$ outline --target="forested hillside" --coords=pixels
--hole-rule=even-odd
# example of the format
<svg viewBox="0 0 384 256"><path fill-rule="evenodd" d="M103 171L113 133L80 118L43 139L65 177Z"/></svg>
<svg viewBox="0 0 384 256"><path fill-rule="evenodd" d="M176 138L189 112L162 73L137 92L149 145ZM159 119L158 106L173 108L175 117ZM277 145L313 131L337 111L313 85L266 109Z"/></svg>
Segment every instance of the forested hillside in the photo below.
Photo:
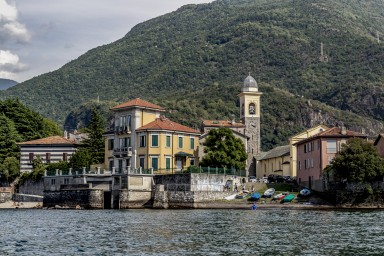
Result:
<svg viewBox="0 0 384 256"><path fill-rule="evenodd" d="M269 148L273 145L284 143L290 135L319 121L332 125L343 123L357 129L364 128L373 134L381 131L384 118L384 43L378 41L378 35L384 37L384 3L380 0L359 1L355 0L221 0L208 4L185 6L176 11L137 25L123 38L113 43L93 49L56 71L42 75L15 86L0 94L2 98L17 97L35 110L63 124L66 117L71 111L77 111L80 105L98 97L104 101L121 102L137 96L166 107L171 118L188 125L197 126L202 118L219 119L230 119L233 115L238 116L237 96L243 80L249 73L257 79L262 93L262 128L263 148ZM321 43L324 51L321 56Z"/></svg>

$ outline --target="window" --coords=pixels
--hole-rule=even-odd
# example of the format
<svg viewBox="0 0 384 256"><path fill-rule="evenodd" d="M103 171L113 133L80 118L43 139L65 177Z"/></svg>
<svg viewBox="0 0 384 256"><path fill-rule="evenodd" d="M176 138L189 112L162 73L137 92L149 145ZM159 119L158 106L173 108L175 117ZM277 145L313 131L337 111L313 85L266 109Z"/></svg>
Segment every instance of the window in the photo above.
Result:
<svg viewBox="0 0 384 256"><path fill-rule="evenodd" d="M122 159L119 159L118 161L118 165L119 171L122 171L123 167L123 163Z"/></svg>
<svg viewBox="0 0 384 256"><path fill-rule="evenodd" d="M29 162L32 163L34 159L34 153L29 153Z"/></svg>
<svg viewBox="0 0 384 256"><path fill-rule="evenodd" d="M165 161L166 159L166 169L168 172L171 168L171 158L170 157L166 157Z"/></svg>
<svg viewBox="0 0 384 256"><path fill-rule="evenodd" d="M140 167L144 168L145 166L144 164L145 160L144 162L144 157L140 157L139 159L139 163Z"/></svg>
<svg viewBox="0 0 384 256"><path fill-rule="evenodd" d="M51 161L51 153L46 153L46 162L48 165Z"/></svg>
<svg viewBox="0 0 384 256"><path fill-rule="evenodd" d="M63 153L63 161L67 161L68 159L68 153Z"/></svg>
<svg viewBox="0 0 384 256"><path fill-rule="evenodd" d="M113 150L114 146L114 139L108 139L108 150Z"/></svg>
<svg viewBox="0 0 384 256"><path fill-rule="evenodd" d="M308 152L307 151L307 146L308 145L304 144L304 153Z"/></svg>
<svg viewBox="0 0 384 256"><path fill-rule="evenodd" d="M111 160L109 162L109 170L112 171L112 169L114 166L114 162L115 161Z"/></svg>
<svg viewBox="0 0 384 256"><path fill-rule="evenodd" d="M124 147L130 147L131 145L131 141L130 137L126 137L125 139L124 137Z"/></svg>
<svg viewBox="0 0 384 256"><path fill-rule="evenodd" d="M194 149L194 138L190 138L190 149Z"/></svg>
<svg viewBox="0 0 384 256"><path fill-rule="evenodd" d="M51 179L51 185L55 185L56 181L55 179Z"/></svg>
<svg viewBox="0 0 384 256"><path fill-rule="evenodd" d="M328 140L327 143L327 153L337 153L337 144L336 140Z"/></svg>
<svg viewBox="0 0 384 256"><path fill-rule="evenodd" d="M190 158L190 166L194 166L195 164L195 158Z"/></svg>
<svg viewBox="0 0 384 256"><path fill-rule="evenodd" d="M151 166L154 170L158 170L158 158L156 157L152 157L151 162Z"/></svg>
<svg viewBox="0 0 384 256"><path fill-rule="evenodd" d="M183 137L179 136L178 139L178 148L183 148Z"/></svg>
<svg viewBox="0 0 384 256"><path fill-rule="evenodd" d="M159 146L158 139L158 134L154 134L150 137L152 137L151 142L152 140L152 147L158 147Z"/></svg>
<svg viewBox="0 0 384 256"><path fill-rule="evenodd" d="M131 160L132 159L128 158L126 160L126 167L130 167L131 165Z"/></svg>
<svg viewBox="0 0 384 256"><path fill-rule="evenodd" d="M146 147L146 135L140 135L140 147Z"/></svg>
<svg viewBox="0 0 384 256"><path fill-rule="evenodd" d="M131 131L131 115L127 115L126 120L126 124L128 131Z"/></svg>
<svg viewBox="0 0 384 256"><path fill-rule="evenodd" d="M298 170L301 170L301 162L299 160L298 165Z"/></svg>
<svg viewBox="0 0 384 256"><path fill-rule="evenodd" d="M64 180L64 184L69 184L69 178L65 178Z"/></svg>
<svg viewBox="0 0 384 256"><path fill-rule="evenodd" d="M169 147L167 148L171 147L171 135L166 135L166 147Z"/></svg>
<svg viewBox="0 0 384 256"><path fill-rule="evenodd" d="M244 102L241 107L241 115L244 116Z"/></svg>

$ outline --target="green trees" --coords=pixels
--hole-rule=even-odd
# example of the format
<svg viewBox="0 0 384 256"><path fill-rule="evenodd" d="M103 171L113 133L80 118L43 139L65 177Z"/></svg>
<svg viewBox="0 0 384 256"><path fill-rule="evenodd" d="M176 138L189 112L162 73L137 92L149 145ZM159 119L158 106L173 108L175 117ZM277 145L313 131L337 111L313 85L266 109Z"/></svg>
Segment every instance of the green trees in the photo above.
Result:
<svg viewBox="0 0 384 256"><path fill-rule="evenodd" d="M17 157L19 151L18 147L16 143L21 141L21 137L18 133L15 126L14 122L3 114L0 114L0 162L2 162L8 157Z"/></svg>
<svg viewBox="0 0 384 256"><path fill-rule="evenodd" d="M208 134L204 143L205 148L204 151L206 154L202 159L202 166L223 167L241 169L245 169L245 163L247 156L244 145L240 139L235 137L230 129L222 127L218 129L212 129Z"/></svg>
<svg viewBox="0 0 384 256"><path fill-rule="evenodd" d="M2 163L0 166L0 169L2 173L2 179L8 181L12 181L20 174L19 161L16 157L7 157Z"/></svg>
<svg viewBox="0 0 384 256"><path fill-rule="evenodd" d="M86 129L86 131L88 134L88 138L83 141L83 145L80 151L86 151L90 156L91 160L91 164L98 164L104 162L104 139L102 135L104 131L104 122L95 107L92 112L92 118L90 124Z"/></svg>
<svg viewBox="0 0 384 256"><path fill-rule="evenodd" d="M328 169L333 171L335 178L344 180L357 182L366 181L374 181L383 179L384 171L384 159L378 155L376 148L371 144L363 140L359 139L350 139L347 143L342 145L342 148L338 155L332 160L331 165Z"/></svg>

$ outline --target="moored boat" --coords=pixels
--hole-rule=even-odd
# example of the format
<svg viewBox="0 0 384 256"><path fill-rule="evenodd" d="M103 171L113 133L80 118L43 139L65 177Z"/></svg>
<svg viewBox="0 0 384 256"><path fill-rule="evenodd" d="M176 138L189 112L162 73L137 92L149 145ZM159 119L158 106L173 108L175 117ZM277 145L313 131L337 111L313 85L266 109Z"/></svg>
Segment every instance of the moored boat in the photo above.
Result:
<svg viewBox="0 0 384 256"><path fill-rule="evenodd" d="M289 194L285 196L281 201L281 203L290 202L295 198L295 195L293 194Z"/></svg>
<svg viewBox="0 0 384 256"><path fill-rule="evenodd" d="M249 197L249 201L256 201L260 199L260 194L258 192L254 192L253 194L252 192L250 199Z"/></svg>
<svg viewBox="0 0 384 256"><path fill-rule="evenodd" d="M269 198L273 196L275 192L275 189L274 188L270 188L268 189L264 192L263 197L265 197Z"/></svg>
<svg viewBox="0 0 384 256"><path fill-rule="evenodd" d="M233 194L233 195L228 196L223 199L227 200L231 200L235 199L237 194Z"/></svg>
<svg viewBox="0 0 384 256"><path fill-rule="evenodd" d="M305 188L301 190L300 190L299 194L304 197L307 196L309 196L311 192L309 189Z"/></svg>
<svg viewBox="0 0 384 256"><path fill-rule="evenodd" d="M242 192L238 194L237 194L235 198L238 199L244 199L247 195L248 197L248 192Z"/></svg>

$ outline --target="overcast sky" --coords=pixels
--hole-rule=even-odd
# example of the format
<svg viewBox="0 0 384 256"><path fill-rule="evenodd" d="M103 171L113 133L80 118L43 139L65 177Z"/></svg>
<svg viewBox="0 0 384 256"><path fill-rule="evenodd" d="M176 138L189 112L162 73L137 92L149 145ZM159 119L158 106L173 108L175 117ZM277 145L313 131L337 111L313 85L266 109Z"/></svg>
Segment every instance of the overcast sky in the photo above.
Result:
<svg viewBox="0 0 384 256"><path fill-rule="evenodd" d="M0 77L22 82L35 76L55 70L93 48L116 41L124 36L135 25L147 20L176 10L186 4L209 3L213 0L0 0Z"/></svg>

